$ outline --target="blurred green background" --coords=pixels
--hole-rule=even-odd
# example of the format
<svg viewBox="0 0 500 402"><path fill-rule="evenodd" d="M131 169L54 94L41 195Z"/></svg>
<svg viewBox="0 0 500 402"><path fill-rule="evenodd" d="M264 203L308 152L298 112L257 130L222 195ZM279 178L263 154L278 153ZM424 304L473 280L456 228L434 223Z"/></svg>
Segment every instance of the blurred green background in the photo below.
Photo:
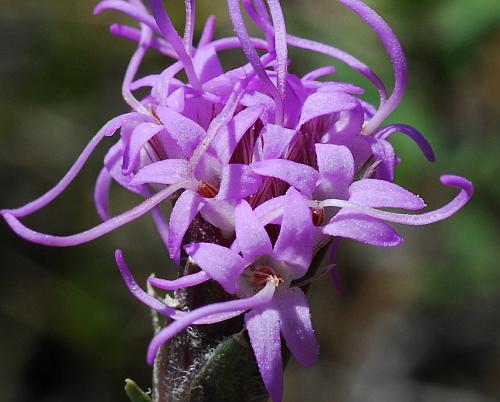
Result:
<svg viewBox="0 0 500 402"><path fill-rule="evenodd" d="M407 241L399 249L380 250L346 241L340 251L339 269L344 281L345 291L339 295L326 279L315 284L310 292L313 320L321 347L321 356L315 368L305 369L292 362L285 377L285 401L388 402L485 402L500 400L500 288L499 249L500 213L498 176L500 168L500 0L366 0L388 20L401 41L409 60L409 85L405 99L390 120L410 124L423 131L433 144L439 161L430 165L406 137L393 138L402 160L396 181L424 197L430 207L442 206L455 192L440 185L438 175L451 172L471 178L477 190L471 203L452 219L428 227L400 228ZM30 244L14 236L2 221L0 225L0 401L13 402L100 401L126 401L121 382L129 376L145 388L150 384L150 369L145 362L145 351L152 332L148 311L131 297L121 281L113 261L113 249L122 247L142 284L149 273L168 272L167 255L148 217L90 244L63 250ZM106 30L111 22L127 20L111 13L92 18L93 1L69 0L1 0L0 5L0 207L16 207L39 195L59 179L92 135L110 118L128 109L120 97L121 80L134 44L112 37ZM353 14L333 0L283 1L289 31L343 48L370 64L390 84L393 76L385 53L374 34ZM49 233L71 234L98 222L92 203L93 184L107 146L102 146L71 188L57 202L25 221ZM328 58L293 50L291 72L302 74L315 67L332 64L339 68L335 79L351 81L367 87L367 81ZM224 2L199 1L198 29L209 12L218 15L218 36L231 35ZM138 200L115 187L111 209L117 213ZM142 73L160 72L167 61L156 54L147 58ZM183 21L183 1L167 2L180 29ZM227 53L227 66L242 59L238 52ZM377 93L368 90L366 98L375 102Z"/></svg>

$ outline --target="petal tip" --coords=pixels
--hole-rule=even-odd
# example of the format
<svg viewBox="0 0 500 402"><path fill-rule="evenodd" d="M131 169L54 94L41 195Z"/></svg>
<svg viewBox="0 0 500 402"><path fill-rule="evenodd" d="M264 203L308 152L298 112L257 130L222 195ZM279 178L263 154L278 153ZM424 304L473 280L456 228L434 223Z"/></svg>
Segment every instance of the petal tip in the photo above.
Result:
<svg viewBox="0 0 500 402"><path fill-rule="evenodd" d="M471 181L466 178L455 175L450 174L446 175L442 175L440 179L441 183L446 186L451 187L456 187L462 189L467 194L468 198L472 197L474 191L474 187Z"/></svg>

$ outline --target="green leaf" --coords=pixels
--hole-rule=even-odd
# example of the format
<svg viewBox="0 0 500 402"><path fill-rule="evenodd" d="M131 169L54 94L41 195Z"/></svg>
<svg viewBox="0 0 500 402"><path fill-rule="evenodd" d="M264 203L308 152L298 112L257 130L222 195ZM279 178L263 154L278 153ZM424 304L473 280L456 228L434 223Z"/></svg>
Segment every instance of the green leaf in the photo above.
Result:
<svg viewBox="0 0 500 402"><path fill-rule="evenodd" d="M152 402L151 398L133 381L130 379L126 379L125 382L125 390L131 402Z"/></svg>

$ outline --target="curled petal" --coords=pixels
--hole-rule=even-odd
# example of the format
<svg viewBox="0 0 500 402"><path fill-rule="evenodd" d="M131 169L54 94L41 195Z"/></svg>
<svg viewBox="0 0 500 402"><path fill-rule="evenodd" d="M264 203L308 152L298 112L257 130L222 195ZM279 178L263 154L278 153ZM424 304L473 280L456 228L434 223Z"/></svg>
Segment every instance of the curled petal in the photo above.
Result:
<svg viewBox="0 0 500 402"><path fill-rule="evenodd" d="M463 177L451 175L445 175L440 178L443 185L460 188L460 193L450 202L444 206L436 210L418 215L405 214L401 214L385 211L378 210L348 201L331 199L319 202L319 207L332 207L345 208L353 212L359 213L390 222L409 225L424 225L433 223L447 218L455 213L463 207L469 200L472 196L473 192L473 186L471 182Z"/></svg>
<svg viewBox="0 0 500 402"><path fill-rule="evenodd" d="M77 175L80 171L94 150L104 137L113 135L124 123L130 120L145 121L148 117L138 113L134 112L119 116L111 120L103 126L99 132L95 135L82 152L73 165L61 180L50 190L42 196L27 204L19 208L6 210L11 216L22 217L29 215L44 207L60 195Z"/></svg>
<svg viewBox="0 0 500 402"><path fill-rule="evenodd" d="M429 161L434 162L435 160L435 156L432 148L430 144L422 133L416 129L410 126L402 124L397 124L384 127L379 132L374 135L374 137L383 140L387 140L395 133L399 132L404 134L411 138L419 147L422 151L424 155Z"/></svg>
<svg viewBox="0 0 500 402"><path fill-rule="evenodd" d="M121 250L116 250L115 255L116 263L125 282L131 293L141 302L152 309L168 317L175 318L173 317L180 318L183 312L179 312L156 299L140 288L130 271L126 263Z"/></svg>
<svg viewBox="0 0 500 402"><path fill-rule="evenodd" d="M188 54L180 37L172 23L163 5L162 0L147 0L153 12L153 15L159 30L175 50L185 70L191 85L196 89L200 89L201 85L199 79L194 70L191 58Z"/></svg>
<svg viewBox="0 0 500 402"><path fill-rule="evenodd" d="M366 134L374 131L380 124L396 107L402 99L407 83L407 65L405 55L399 42L389 26L383 18L361 0L340 0L338 1L350 8L355 12L373 29L380 39L389 54L395 75L395 82L393 92L387 101L383 101L380 108L368 123L365 129Z"/></svg>
<svg viewBox="0 0 500 402"><path fill-rule="evenodd" d="M385 140L381 140L370 137L364 136L363 138L370 144L372 151L373 155L379 164L376 169L376 176L378 179L385 180L391 182L394 180L394 175L396 160L396 155L394 150L391 144Z"/></svg>
<svg viewBox="0 0 500 402"><path fill-rule="evenodd" d="M115 10L127 15L137 21L142 23L146 25L157 33L161 33L160 32L154 18L138 9L131 4L125 1L119 0L104 0L97 5L94 10L94 15L98 15L105 10Z"/></svg>
<svg viewBox="0 0 500 402"><path fill-rule="evenodd" d="M149 364L153 364L156 355L160 347L186 328L204 318L225 313L241 312L250 309L267 304L272 298L275 288L273 284L269 282L262 290L252 297L211 304L199 308L187 313L182 317L167 326L154 337L149 346L147 356L147 360Z"/></svg>
<svg viewBox="0 0 500 402"><path fill-rule="evenodd" d="M2 210L1 214L14 232L24 239L43 245L64 247L82 244L98 238L134 220L148 212L165 199L188 184L187 182L181 182L164 189L135 207L92 228L77 234L66 236L56 236L43 233L37 232L25 226L8 210Z"/></svg>

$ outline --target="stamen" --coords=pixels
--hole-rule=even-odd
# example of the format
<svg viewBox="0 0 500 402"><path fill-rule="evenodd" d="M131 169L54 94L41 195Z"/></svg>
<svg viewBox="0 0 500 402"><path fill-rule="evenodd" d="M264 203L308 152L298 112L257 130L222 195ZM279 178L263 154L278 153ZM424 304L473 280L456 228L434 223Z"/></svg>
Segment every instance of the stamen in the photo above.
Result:
<svg viewBox="0 0 500 402"><path fill-rule="evenodd" d="M323 222L324 218L324 210L325 209L317 207L319 208L311 208L312 216L312 218L314 226L321 226Z"/></svg>
<svg viewBox="0 0 500 402"><path fill-rule="evenodd" d="M205 198L215 198L218 194L218 189L210 184L203 180L201 180L201 181L198 188L198 194Z"/></svg>
<svg viewBox="0 0 500 402"><path fill-rule="evenodd" d="M279 284L284 282L283 278L278 274L270 267L266 266L262 266L256 269L258 270L253 271L252 276L255 283L260 286L265 285L269 281L274 282L275 286L278 286Z"/></svg>

